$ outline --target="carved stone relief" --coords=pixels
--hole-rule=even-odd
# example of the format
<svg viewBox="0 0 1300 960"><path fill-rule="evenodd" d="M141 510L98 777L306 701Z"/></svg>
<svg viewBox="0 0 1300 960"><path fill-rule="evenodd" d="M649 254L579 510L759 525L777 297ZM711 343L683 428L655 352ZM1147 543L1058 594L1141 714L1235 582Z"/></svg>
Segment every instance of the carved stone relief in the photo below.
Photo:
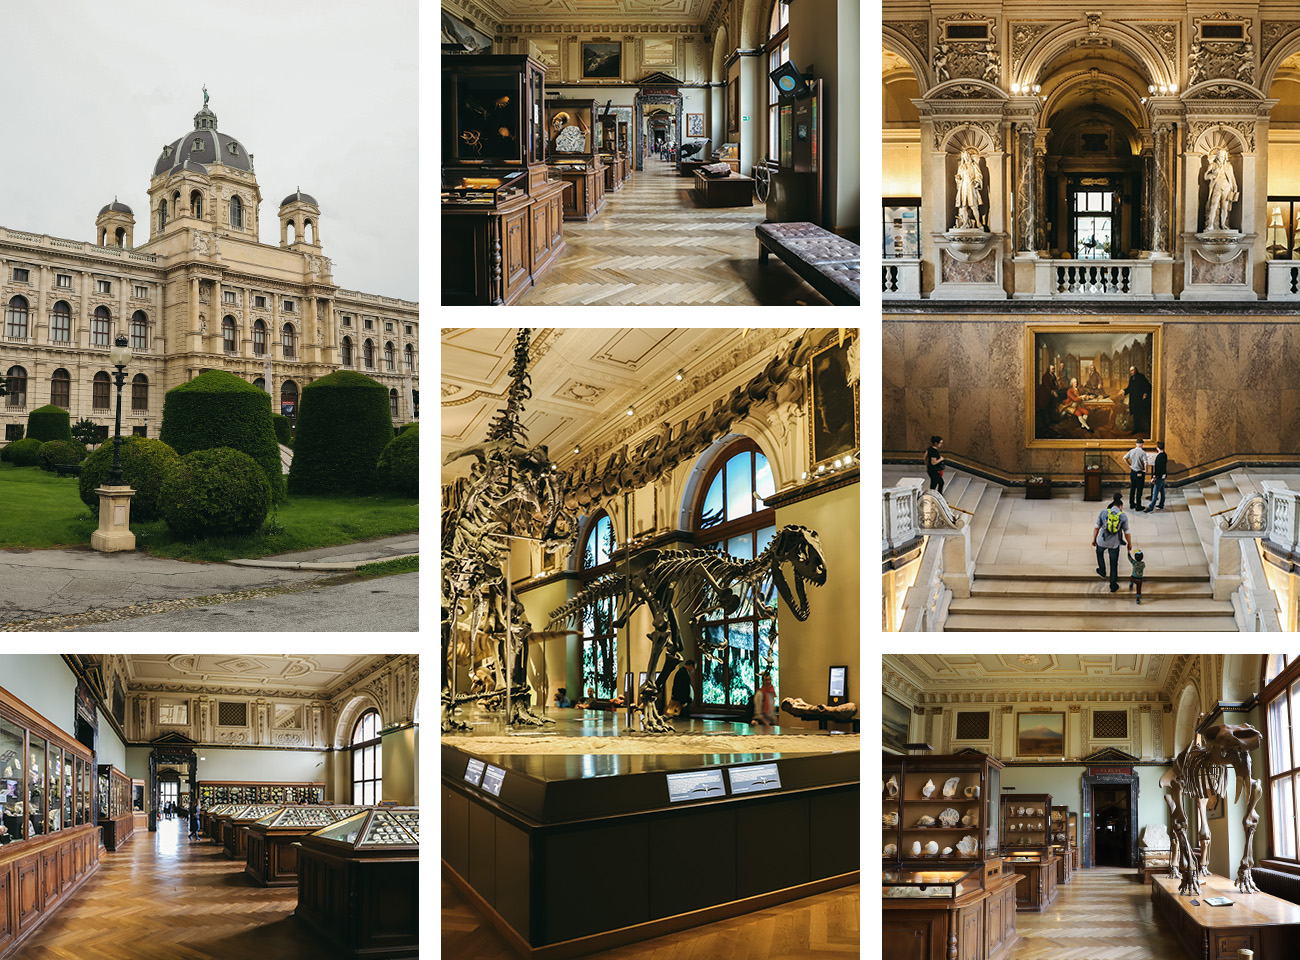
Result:
<svg viewBox="0 0 1300 960"><path fill-rule="evenodd" d="M1133 22L1128 25L1147 35L1162 55L1166 65L1172 67L1178 61L1178 53L1179 21L1159 21L1155 22Z"/></svg>
<svg viewBox="0 0 1300 960"><path fill-rule="evenodd" d="M1261 22L1261 59L1266 58L1274 47L1288 34L1300 27L1300 21L1274 21L1266 20Z"/></svg>
<svg viewBox="0 0 1300 960"><path fill-rule="evenodd" d="M1059 25L1059 22L1025 21L1016 21L1011 24L1010 64L1013 77L1017 74L1026 56L1036 41L1042 34Z"/></svg>
<svg viewBox="0 0 1300 960"><path fill-rule="evenodd" d="M1247 40L1193 40L1188 61L1190 85L1213 79L1231 79L1250 84L1254 83L1255 53L1247 34ZM1226 13L1212 16L1194 18L1193 23L1196 29L1205 20L1227 19Z"/></svg>

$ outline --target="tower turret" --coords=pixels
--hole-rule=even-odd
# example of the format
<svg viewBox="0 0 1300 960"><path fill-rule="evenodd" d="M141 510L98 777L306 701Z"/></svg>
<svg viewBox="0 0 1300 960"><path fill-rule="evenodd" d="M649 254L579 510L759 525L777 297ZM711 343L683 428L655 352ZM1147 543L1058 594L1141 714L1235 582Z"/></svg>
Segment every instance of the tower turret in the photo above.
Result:
<svg viewBox="0 0 1300 960"><path fill-rule="evenodd" d="M133 212L129 206L121 202L115 197L113 202L103 207L96 218L96 244L103 246L113 246L127 248L133 248L133 233L135 222Z"/></svg>
<svg viewBox="0 0 1300 960"><path fill-rule="evenodd" d="M320 209L314 197L302 192L299 188L283 200L280 206L279 215L281 226L281 247L288 248L304 245L320 249L319 227Z"/></svg>

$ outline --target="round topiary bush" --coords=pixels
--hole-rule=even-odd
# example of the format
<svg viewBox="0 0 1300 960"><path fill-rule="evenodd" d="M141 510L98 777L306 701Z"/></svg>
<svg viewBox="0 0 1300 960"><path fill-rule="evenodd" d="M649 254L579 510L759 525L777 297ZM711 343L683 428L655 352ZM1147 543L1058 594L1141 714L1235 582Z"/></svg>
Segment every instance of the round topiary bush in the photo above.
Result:
<svg viewBox="0 0 1300 960"><path fill-rule="evenodd" d="M69 411L53 404L40 407L31 411L28 418L26 437L44 442L59 440L72 441Z"/></svg>
<svg viewBox="0 0 1300 960"><path fill-rule="evenodd" d="M293 446L293 439L291 426L289 418L280 414L273 414L272 418L277 439L280 444L291 447Z"/></svg>
<svg viewBox="0 0 1300 960"><path fill-rule="evenodd" d="M417 424L413 429L405 429L386 446L377 463L376 472L376 482L381 489L405 496L418 497L419 463L419 432Z"/></svg>
<svg viewBox="0 0 1300 960"><path fill-rule="evenodd" d="M54 472L55 464L79 464L88 456L88 452L84 446L69 440L54 440L43 443L38 452L38 465L47 472Z"/></svg>
<svg viewBox="0 0 1300 960"><path fill-rule="evenodd" d="M302 389L293 458L289 476L289 491L298 494L366 493L373 488L376 463L393 436L387 388L371 378L352 371L340 370L312 382Z"/></svg>
<svg viewBox="0 0 1300 960"><path fill-rule="evenodd" d="M183 456L167 476L162 486L162 515L170 530L177 536L191 538L251 533L261 527L269 512L271 504L271 489L260 464L243 452L230 448L216 448L196 451Z"/></svg>
<svg viewBox="0 0 1300 960"><path fill-rule="evenodd" d="M193 451L225 447L239 450L251 457L261 466L268 481L275 502L283 501L285 489L279 448L273 423L270 396L265 391L230 373L213 369L168 391L165 398L160 438L183 457Z"/></svg>
<svg viewBox="0 0 1300 960"><path fill-rule="evenodd" d="M170 446L157 439L131 436L124 439L121 448L123 483L136 490L131 502L131 519L144 522L160 519L160 494L166 474L178 463L180 458ZM85 459L79 479L79 496L96 516L99 508L99 497L94 491L108 482L114 456L114 446L111 440L102 445Z"/></svg>
<svg viewBox="0 0 1300 960"><path fill-rule="evenodd" d="M18 467L34 466L38 465L38 455L43 441L33 438L26 438L9 443L4 450L4 459Z"/></svg>

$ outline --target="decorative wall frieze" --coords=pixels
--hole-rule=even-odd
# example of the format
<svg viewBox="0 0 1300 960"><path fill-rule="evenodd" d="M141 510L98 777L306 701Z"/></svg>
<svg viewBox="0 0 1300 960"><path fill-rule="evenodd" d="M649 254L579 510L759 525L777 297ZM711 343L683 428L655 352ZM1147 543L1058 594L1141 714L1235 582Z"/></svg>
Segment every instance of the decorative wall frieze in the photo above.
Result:
<svg viewBox="0 0 1300 960"><path fill-rule="evenodd" d="M891 28L903 36L915 46L915 51L924 58L929 47L929 22L925 20L908 20L906 21L885 21L884 26Z"/></svg>
<svg viewBox="0 0 1300 960"><path fill-rule="evenodd" d="M1247 153L1254 153L1256 148L1256 139L1255 134L1256 122L1254 118L1241 120L1188 120L1186 126L1187 132L1185 148L1188 152L1198 150L1198 144L1205 135L1215 130L1231 130L1239 135Z"/></svg>
<svg viewBox="0 0 1300 960"><path fill-rule="evenodd" d="M566 39L593 41L603 40L613 42L613 35L622 35L622 40L631 41L637 36L650 35L708 35L703 25L687 24L673 24L601 23L556 23L547 22L543 23L503 23L497 32L502 36L546 36L564 34Z"/></svg>
<svg viewBox="0 0 1300 960"><path fill-rule="evenodd" d="M1113 691L1088 689L1075 691L1027 691L1023 690L1001 691L954 691L932 692L918 691L918 701L925 704L1038 704L1131 703L1135 704L1146 703L1156 704L1162 702L1165 693L1154 691ZM1002 708L1009 712L1015 708L1009 706Z"/></svg>
<svg viewBox="0 0 1300 960"><path fill-rule="evenodd" d="M1003 148L1002 124L1000 120L942 119L932 120L933 144L936 151L944 151L951 134L960 129L967 128L981 132L987 137L990 148L1001 153ZM975 112L982 103L978 105L971 105L972 112Z"/></svg>
<svg viewBox="0 0 1300 960"><path fill-rule="evenodd" d="M1231 79L1246 83L1254 83L1255 61L1255 51L1251 42L1248 22L1245 31L1245 40L1220 40L1200 39L1200 29L1202 22L1220 20L1236 22L1242 18L1224 12L1193 19L1194 35L1188 60L1188 73L1189 85L1215 79Z"/></svg>
<svg viewBox="0 0 1300 960"><path fill-rule="evenodd" d="M942 83L951 79L970 78L995 83L999 80L1001 64L997 48L997 23L995 18L966 12L949 17L940 18L937 22L938 33L931 57L932 73L936 83ZM970 21L989 22L989 40L943 39L946 25L956 21Z"/></svg>
<svg viewBox="0 0 1300 960"><path fill-rule="evenodd" d="M1016 79L1026 57L1038 39L1045 33L1062 25L1066 21L1013 21L1009 23L1010 47L1010 65L1012 78ZM1033 82L1034 78L1020 78Z"/></svg>
<svg viewBox="0 0 1300 960"><path fill-rule="evenodd" d="M1294 20L1265 20L1260 23L1261 39L1261 60L1267 57L1273 48L1289 34L1300 28L1300 21Z"/></svg>
<svg viewBox="0 0 1300 960"><path fill-rule="evenodd" d="M910 680L888 666L882 666L882 684L885 692L893 694L901 694L907 701L915 702L920 694L920 688Z"/></svg>
<svg viewBox="0 0 1300 960"><path fill-rule="evenodd" d="M1181 21L1122 21L1117 21L1131 27L1147 36L1160 53L1171 74L1176 76L1176 66L1179 60L1179 34Z"/></svg>

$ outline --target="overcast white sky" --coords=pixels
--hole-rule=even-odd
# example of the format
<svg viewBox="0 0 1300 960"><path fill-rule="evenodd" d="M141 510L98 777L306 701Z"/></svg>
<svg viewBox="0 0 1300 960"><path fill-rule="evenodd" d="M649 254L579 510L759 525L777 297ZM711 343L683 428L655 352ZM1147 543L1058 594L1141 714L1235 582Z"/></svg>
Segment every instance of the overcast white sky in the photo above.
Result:
<svg viewBox="0 0 1300 960"><path fill-rule="evenodd" d="M94 240L94 217L115 195L135 211L137 245L148 241L148 181L163 146L190 131L206 85L221 129L252 151L261 193L261 241L279 244L278 203L299 186L320 202L322 251L334 262L334 281L344 288L418 301L418 36L416 0L309 0L223 0L219 4L189 0L47 0L22 4L6 2L4 51L0 56L0 93L5 107L0 150L0 226L80 240Z"/></svg>

